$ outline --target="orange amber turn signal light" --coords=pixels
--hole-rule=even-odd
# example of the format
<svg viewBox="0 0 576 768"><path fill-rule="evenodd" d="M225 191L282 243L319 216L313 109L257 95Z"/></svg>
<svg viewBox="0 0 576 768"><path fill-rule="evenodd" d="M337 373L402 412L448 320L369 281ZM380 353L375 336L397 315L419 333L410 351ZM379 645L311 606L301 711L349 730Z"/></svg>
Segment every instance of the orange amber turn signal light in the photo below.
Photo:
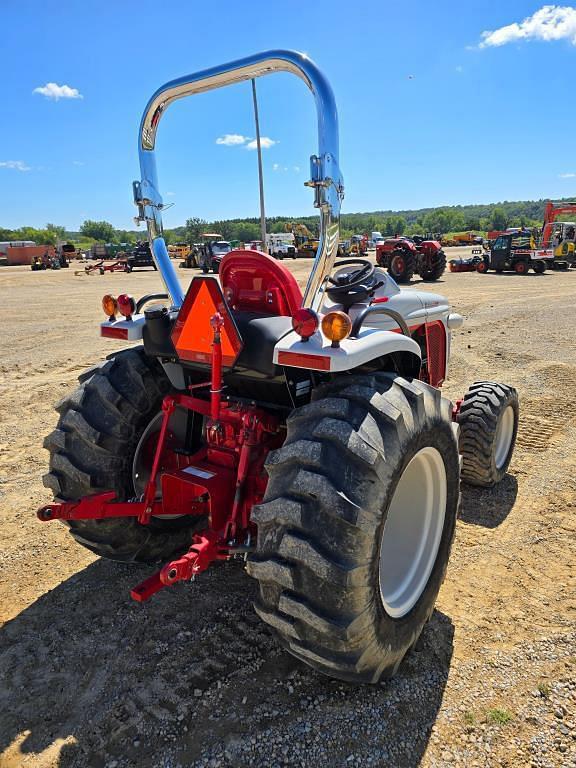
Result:
<svg viewBox="0 0 576 768"><path fill-rule="evenodd" d="M336 310L328 313L323 317L321 326L324 336L332 342L332 346L336 347L339 346L339 342L348 337L352 329L352 322L347 314L342 311Z"/></svg>
<svg viewBox="0 0 576 768"><path fill-rule="evenodd" d="M110 321L116 320L116 313L118 310L118 305L117 301L115 297L107 293L102 299L102 307L104 312L108 317Z"/></svg>

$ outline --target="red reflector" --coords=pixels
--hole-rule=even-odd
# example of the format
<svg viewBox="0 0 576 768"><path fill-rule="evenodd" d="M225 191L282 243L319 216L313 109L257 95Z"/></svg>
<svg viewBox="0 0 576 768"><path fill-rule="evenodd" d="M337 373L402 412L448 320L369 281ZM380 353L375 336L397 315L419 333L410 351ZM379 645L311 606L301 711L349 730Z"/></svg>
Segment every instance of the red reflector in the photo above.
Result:
<svg viewBox="0 0 576 768"><path fill-rule="evenodd" d="M128 328L115 327L109 326L101 326L101 336L103 337L123 339L128 340Z"/></svg>
<svg viewBox="0 0 576 768"><path fill-rule="evenodd" d="M308 339L315 333L319 326L319 319L315 312L306 308L301 308L292 314L292 326L295 332L303 339Z"/></svg>
<svg viewBox="0 0 576 768"><path fill-rule="evenodd" d="M378 297L372 300L371 304L375 304L384 303L388 301L389 299L389 297L385 296L383 297Z"/></svg>
<svg viewBox="0 0 576 768"><path fill-rule="evenodd" d="M192 281L177 319L172 335L172 340L179 357L184 360L206 363L211 361L214 333L210 320L217 311L223 316L224 324L220 330L223 366L233 366L243 346L241 338L217 280L213 278L197 277Z"/></svg>
<svg viewBox="0 0 576 768"><path fill-rule="evenodd" d="M278 356L278 364L299 367L308 368L316 370L330 370L330 358L318 355L303 354L289 351L279 351Z"/></svg>

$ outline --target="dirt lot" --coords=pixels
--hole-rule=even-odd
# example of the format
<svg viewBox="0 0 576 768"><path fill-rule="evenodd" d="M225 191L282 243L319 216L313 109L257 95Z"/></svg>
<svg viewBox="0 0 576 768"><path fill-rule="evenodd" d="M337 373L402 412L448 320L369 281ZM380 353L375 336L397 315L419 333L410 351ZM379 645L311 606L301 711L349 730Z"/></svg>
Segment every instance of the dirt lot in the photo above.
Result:
<svg viewBox="0 0 576 768"><path fill-rule="evenodd" d="M447 294L466 322L453 338L453 358L446 393L455 399L474 379L500 379L519 388L522 413L519 442L509 474L495 492L464 489L462 513L448 573L435 612L418 645L393 681L370 688L355 688L321 677L280 650L250 608L256 586L239 566L219 566L192 583L166 590L144 606L131 602L128 589L149 572L99 560L72 542L63 525L38 523L33 512L50 498L40 479L47 463L41 440L55 425L54 403L75 385L75 376L115 348L97 337L101 294L128 289L137 296L160 287L156 273L75 276L74 269L36 274L25 268L1 268L2 332L0 338L0 505L2 540L0 558L0 764L1 768L62 766L277 766L576 766L576 598L575 594L576 508L576 271L538 276L450 274L433 286L417 286ZM303 279L310 262L288 264Z"/></svg>

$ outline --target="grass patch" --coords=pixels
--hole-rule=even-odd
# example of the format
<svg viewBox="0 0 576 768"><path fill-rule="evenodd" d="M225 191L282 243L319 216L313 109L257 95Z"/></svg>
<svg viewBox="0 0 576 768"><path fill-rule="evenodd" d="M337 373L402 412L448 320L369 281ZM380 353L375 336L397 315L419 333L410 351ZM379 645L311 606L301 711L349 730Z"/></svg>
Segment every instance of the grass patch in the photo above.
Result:
<svg viewBox="0 0 576 768"><path fill-rule="evenodd" d="M476 718L475 714L471 711L465 711L463 717L464 723L468 726L472 726L476 725Z"/></svg>
<svg viewBox="0 0 576 768"><path fill-rule="evenodd" d="M550 695L551 691L551 687L549 683L545 682L541 682L537 684L537 689L542 697L547 699Z"/></svg>
<svg viewBox="0 0 576 768"><path fill-rule="evenodd" d="M488 723L496 725L505 725L512 721L514 717L512 713L505 709L497 708L493 708L488 710L486 715L486 719Z"/></svg>

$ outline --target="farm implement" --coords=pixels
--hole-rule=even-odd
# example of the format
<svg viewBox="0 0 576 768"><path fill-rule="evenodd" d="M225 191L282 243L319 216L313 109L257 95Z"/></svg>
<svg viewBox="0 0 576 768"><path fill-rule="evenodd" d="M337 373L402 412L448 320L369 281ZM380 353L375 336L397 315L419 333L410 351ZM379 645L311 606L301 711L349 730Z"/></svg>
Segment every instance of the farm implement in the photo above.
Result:
<svg viewBox="0 0 576 768"><path fill-rule="evenodd" d="M136 299L126 294L104 296L101 336L130 344L81 376L79 388L58 405L58 427L44 440L51 459L45 482L56 498L37 512L41 521L62 520L79 543L100 555L124 562L160 564L159 570L131 591L139 602L178 582L190 580L218 561L241 557L260 588L255 610L289 652L326 675L354 682L375 682L394 673L431 615L447 566L459 504L460 479L486 488L502 480L512 457L518 422L518 398L512 386L488 381L477 381L455 405L440 394L449 359L451 331L463 322L441 295L401 289L385 270L360 257L337 260L340 209L344 188L339 164L337 112L332 89L308 56L289 51L270 51L171 81L155 92L144 112L139 133L141 179L132 185L139 221L146 223L151 250L166 292ZM195 276L184 296L162 234L162 208L155 162L156 134L165 111L176 99L280 71L295 74L313 91L318 119L318 153L311 157L310 187L321 219L318 247L304 293L283 263L259 251L234 249L222 257L218 276Z"/></svg>
<svg viewBox="0 0 576 768"><path fill-rule="evenodd" d="M93 264L86 264L84 268L84 273L89 275L98 273L102 275L108 272L131 272L130 268L126 259L122 259L111 262L105 262L103 259Z"/></svg>

